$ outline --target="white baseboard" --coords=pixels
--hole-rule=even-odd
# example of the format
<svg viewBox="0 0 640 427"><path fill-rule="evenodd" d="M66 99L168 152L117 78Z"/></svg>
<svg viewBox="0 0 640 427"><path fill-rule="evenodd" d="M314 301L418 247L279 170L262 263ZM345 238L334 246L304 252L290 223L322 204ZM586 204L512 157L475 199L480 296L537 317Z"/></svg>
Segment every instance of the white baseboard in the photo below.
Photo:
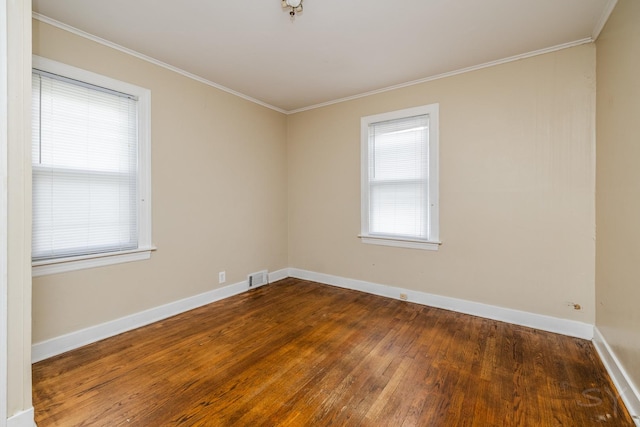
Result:
<svg viewBox="0 0 640 427"><path fill-rule="evenodd" d="M269 283L270 283L284 279L288 277L289 277L289 270L290 269L287 268L283 269L268 273L268 277Z"/></svg>
<svg viewBox="0 0 640 427"><path fill-rule="evenodd" d="M511 309L455 298L436 295L422 292L293 268L288 268L269 273L269 283L292 277L359 291L390 298L399 299L400 292L406 294L410 302L425 305L529 327L593 341L603 363L609 373L634 421L640 427L640 395L599 330L592 325L581 322ZM34 363L65 352L181 313L249 290L247 281L241 282L98 325L32 345L32 359ZM7 427L35 427L33 407L7 419Z"/></svg>
<svg viewBox="0 0 640 427"><path fill-rule="evenodd" d="M391 298L398 299L400 293L406 293L409 301L421 304L525 326L585 339L593 339L593 326L580 322L510 309L464 300L425 293L417 291L308 271L295 268L288 268L269 273L269 283L289 277L293 277L360 291ZM94 342L117 335L216 301L244 292L249 290L247 280L238 283L117 319L34 344L32 348L32 362L35 363Z"/></svg>
<svg viewBox="0 0 640 427"><path fill-rule="evenodd" d="M7 427L37 427L35 423L34 412L34 408L32 407L24 411L18 413L12 416L7 419Z"/></svg>
<svg viewBox="0 0 640 427"><path fill-rule="evenodd" d="M379 284L293 268L289 268L289 276L368 293L396 299L403 293L407 295L408 301L433 307L440 308L491 319L589 340L593 339L593 325L581 322L511 309L465 300Z"/></svg>
<svg viewBox="0 0 640 427"><path fill-rule="evenodd" d="M249 290L247 280L230 285L137 313L67 334L37 343L32 345L32 364L94 342L162 320L207 304L239 294ZM284 269L269 273L269 283L287 277L288 269Z"/></svg>
<svg viewBox="0 0 640 427"><path fill-rule="evenodd" d="M602 334L595 326L593 342L596 349L604 365L616 387L625 405L635 422L636 426L640 426L640 391L636 388L615 354Z"/></svg>

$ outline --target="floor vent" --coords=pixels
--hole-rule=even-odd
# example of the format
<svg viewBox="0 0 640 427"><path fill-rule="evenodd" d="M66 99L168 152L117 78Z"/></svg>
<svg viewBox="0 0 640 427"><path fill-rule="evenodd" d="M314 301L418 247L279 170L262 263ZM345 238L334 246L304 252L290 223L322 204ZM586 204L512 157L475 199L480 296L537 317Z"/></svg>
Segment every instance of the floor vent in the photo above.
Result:
<svg viewBox="0 0 640 427"><path fill-rule="evenodd" d="M250 274L248 277L249 288L255 288L263 285L268 284L268 273L267 269L262 271Z"/></svg>

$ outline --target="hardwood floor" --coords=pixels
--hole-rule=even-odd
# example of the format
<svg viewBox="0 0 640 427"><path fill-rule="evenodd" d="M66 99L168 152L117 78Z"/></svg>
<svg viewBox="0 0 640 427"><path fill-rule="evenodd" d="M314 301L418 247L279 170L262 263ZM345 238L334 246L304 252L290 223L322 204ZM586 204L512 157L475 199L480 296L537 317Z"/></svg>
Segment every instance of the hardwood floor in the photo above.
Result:
<svg viewBox="0 0 640 427"><path fill-rule="evenodd" d="M589 341L573 338L295 279L287 279L40 362L33 366L34 402L38 426L309 426L591 426L629 426L634 425Z"/></svg>

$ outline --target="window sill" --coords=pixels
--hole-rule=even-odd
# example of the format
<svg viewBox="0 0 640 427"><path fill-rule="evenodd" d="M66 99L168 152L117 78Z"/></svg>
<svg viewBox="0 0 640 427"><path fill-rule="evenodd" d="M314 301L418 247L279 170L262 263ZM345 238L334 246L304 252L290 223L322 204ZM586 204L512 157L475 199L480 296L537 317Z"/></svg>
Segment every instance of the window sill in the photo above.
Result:
<svg viewBox="0 0 640 427"><path fill-rule="evenodd" d="M428 250L437 251L442 243L440 242L406 239L401 238L387 237L364 235L357 236L361 239L362 243L406 248Z"/></svg>
<svg viewBox="0 0 640 427"><path fill-rule="evenodd" d="M133 250L90 255L49 260L37 261L32 262L32 277L61 273L110 265L149 259L152 252L156 250L155 246Z"/></svg>

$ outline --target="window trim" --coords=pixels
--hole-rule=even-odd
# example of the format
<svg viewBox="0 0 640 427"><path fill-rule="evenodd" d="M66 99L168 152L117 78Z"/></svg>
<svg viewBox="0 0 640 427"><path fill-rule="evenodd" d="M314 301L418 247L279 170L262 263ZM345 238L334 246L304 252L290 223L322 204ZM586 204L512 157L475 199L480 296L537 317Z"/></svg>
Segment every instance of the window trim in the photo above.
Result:
<svg viewBox="0 0 640 427"><path fill-rule="evenodd" d="M441 243L439 236L439 103L426 105L367 116L361 118L361 232L359 236L361 243L409 248L431 250L438 250ZM428 144L429 156L428 201L429 235L427 239L414 238L397 235L386 235L370 234L369 228L369 126L374 123L416 116L429 115L429 140Z"/></svg>
<svg viewBox="0 0 640 427"><path fill-rule="evenodd" d="M32 68L59 75L71 79L123 93L133 95L138 98L138 163L137 184L139 197L138 202L138 248L131 250L109 252L44 260L32 261L32 273L34 277L39 276L134 261L150 258L151 252L157 249L152 243L151 180L151 91L148 89L39 56L33 55Z"/></svg>

